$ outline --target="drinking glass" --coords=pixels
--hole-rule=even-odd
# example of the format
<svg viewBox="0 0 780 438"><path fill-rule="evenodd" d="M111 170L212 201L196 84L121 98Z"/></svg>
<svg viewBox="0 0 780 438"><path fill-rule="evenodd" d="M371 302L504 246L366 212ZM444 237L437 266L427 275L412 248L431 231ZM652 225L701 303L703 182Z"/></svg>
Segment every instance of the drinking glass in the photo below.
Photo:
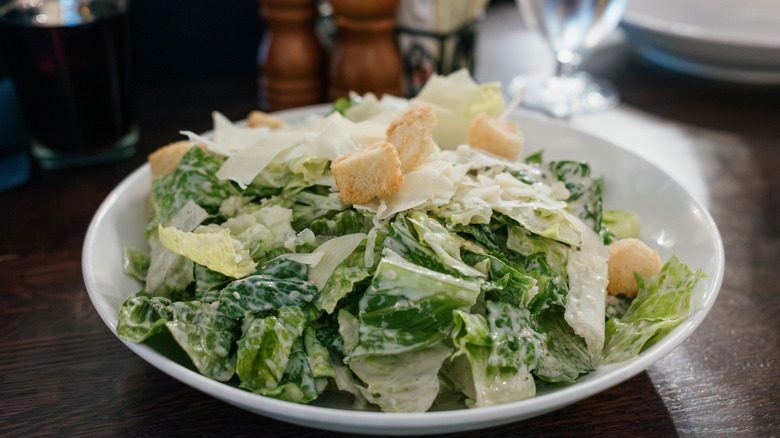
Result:
<svg viewBox="0 0 780 438"><path fill-rule="evenodd" d="M525 92L523 105L542 110L553 116L564 118L577 114L601 111L614 106L618 101L618 93L608 81L596 78L579 69L583 59L583 53L597 44L606 35L615 29L625 9L628 0L516 0L520 14L526 26L541 32L554 52L557 66L553 75L519 75L510 82L510 92L514 93Z"/></svg>
<svg viewBox="0 0 780 438"><path fill-rule="evenodd" d="M0 46L14 82L31 140L31 153L42 168L60 168L81 166L115 160L132 155L135 151L138 134L134 113L131 84L130 41L126 0L0 0Z"/></svg>

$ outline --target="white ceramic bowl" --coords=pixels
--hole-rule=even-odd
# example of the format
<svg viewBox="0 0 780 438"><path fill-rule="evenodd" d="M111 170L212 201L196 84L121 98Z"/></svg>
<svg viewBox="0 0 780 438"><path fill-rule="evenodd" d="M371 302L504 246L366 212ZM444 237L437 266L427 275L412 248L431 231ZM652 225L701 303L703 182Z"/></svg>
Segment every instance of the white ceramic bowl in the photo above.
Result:
<svg viewBox="0 0 780 438"><path fill-rule="evenodd" d="M695 288L694 310L691 316L661 341L632 360L600 367L572 386L543 390L533 399L487 408L405 414L357 411L349 409L349 401L336 395L322 397L312 405L299 405L253 394L202 376L186 363L144 344L139 345L123 341L131 350L168 375L207 394L246 410L287 422L329 430L367 434L431 434L478 429L522 420L564 407L618 384L643 371L686 339L703 320L715 301L723 279L724 257L722 242L716 225L706 209L675 181L656 167L630 152L598 138L559 124L513 114L513 118L525 133L528 152L544 148L546 159L573 159L590 162L594 172L604 176L606 181L604 203L607 208L629 209L638 212L643 223L642 238L658 250L663 260L674 254L693 269L701 268L707 276ZM147 200L151 186L148 163L136 170L114 189L98 209L87 232L83 249L83 272L88 292L96 309L111 331L115 334L119 307L126 298L139 290L142 285L122 272L122 251L125 246L143 247ZM284 118L293 119L326 109L321 106L279 113Z"/></svg>

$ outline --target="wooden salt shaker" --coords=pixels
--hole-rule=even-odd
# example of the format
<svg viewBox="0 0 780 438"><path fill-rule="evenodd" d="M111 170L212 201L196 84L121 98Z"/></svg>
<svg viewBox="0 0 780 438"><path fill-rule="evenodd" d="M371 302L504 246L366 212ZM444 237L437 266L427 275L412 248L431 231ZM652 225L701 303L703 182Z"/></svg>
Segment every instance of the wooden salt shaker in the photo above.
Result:
<svg viewBox="0 0 780 438"><path fill-rule="evenodd" d="M261 47L260 60L260 80L261 108L270 111L321 103L325 100L327 62L324 50L315 32L315 21L318 15L316 0L258 0L261 6L261 13L270 29Z"/></svg>
<svg viewBox="0 0 780 438"><path fill-rule="evenodd" d="M346 97L351 90L361 94L372 92L378 96L385 94L402 96L402 64L394 38L394 33L396 22L396 11L400 0L331 0L338 32L337 39L330 60L328 97L332 100L339 97Z"/></svg>

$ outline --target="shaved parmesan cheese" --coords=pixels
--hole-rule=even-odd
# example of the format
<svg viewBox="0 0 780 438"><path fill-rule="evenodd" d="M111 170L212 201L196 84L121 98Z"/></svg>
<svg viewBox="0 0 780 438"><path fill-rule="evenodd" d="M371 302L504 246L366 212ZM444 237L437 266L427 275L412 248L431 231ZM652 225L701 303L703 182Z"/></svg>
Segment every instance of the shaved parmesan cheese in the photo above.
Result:
<svg viewBox="0 0 780 438"><path fill-rule="evenodd" d="M310 266L309 275L308 280L314 284L318 290L322 290L327 281L337 266L348 257L367 236L365 233L355 233L334 238L325 242L321 245L312 253L307 253L285 254L279 257L287 258Z"/></svg>

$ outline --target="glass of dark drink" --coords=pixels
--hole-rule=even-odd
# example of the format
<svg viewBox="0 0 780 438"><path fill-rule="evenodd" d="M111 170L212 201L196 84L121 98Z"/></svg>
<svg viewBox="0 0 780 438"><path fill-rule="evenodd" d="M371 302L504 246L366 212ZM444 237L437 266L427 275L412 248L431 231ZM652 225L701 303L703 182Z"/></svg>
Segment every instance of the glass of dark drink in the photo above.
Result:
<svg viewBox="0 0 780 438"><path fill-rule="evenodd" d="M31 153L42 168L61 168L82 166L121 159L134 154L138 135L134 116L127 8L127 0L0 0L0 44L17 91L31 140Z"/></svg>

